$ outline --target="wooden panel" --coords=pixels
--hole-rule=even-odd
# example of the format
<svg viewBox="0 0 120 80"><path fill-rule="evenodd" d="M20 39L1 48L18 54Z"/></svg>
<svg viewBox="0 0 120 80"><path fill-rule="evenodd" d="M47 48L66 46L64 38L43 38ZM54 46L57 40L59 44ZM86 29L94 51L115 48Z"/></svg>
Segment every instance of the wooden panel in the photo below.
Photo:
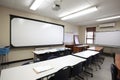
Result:
<svg viewBox="0 0 120 80"><path fill-rule="evenodd" d="M70 48L72 51L73 53L73 49L74 45L65 45L65 47Z"/></svg>
<svg viewBox="0 0 120 80"><path fill-rule="evenodd" d="M80 52L84 50L84 47L80 47L74 46L73 51L75 53Z"/></svg>

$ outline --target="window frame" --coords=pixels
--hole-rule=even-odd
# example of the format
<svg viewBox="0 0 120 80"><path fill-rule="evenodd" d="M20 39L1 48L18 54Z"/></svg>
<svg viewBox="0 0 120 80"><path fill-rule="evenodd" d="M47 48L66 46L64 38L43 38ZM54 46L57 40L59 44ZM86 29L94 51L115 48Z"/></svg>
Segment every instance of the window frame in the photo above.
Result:
<svg viewBox="0 0 120 80"><path fill-rule="evenodd" d="M96 29L96 27L87 27L86 30L86 44L94 44L94 40ZM93 37L92 38L88 38L87 32L88 33L89 32L93 32ZM88 40L92 40L92 43L88 43L87 39Z"/></svg>

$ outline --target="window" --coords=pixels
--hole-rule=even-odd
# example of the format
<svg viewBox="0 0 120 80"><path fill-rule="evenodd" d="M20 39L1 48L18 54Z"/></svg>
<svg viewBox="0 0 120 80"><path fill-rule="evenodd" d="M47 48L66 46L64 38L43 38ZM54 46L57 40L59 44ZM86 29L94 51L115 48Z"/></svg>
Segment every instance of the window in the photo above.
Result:
<svg viewBox="0 0 120 80"><path fill-rule="evenodd" d="M90 28L86 28L86 43L89 44L94 44L94 32L96 31L96 27L88 27Z"/></svg>

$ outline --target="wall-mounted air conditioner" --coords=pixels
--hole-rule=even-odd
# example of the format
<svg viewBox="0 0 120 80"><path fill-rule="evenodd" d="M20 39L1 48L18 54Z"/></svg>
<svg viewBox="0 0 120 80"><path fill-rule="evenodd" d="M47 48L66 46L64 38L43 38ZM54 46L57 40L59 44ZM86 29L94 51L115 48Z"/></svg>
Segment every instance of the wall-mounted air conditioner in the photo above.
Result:
<svg viewBox="0 0 120 80"><path fill-rule="evenodd" d="M101 24L100 23L99 28L110 28L115 26L115 23L107 23L105 24Z"/></svg>

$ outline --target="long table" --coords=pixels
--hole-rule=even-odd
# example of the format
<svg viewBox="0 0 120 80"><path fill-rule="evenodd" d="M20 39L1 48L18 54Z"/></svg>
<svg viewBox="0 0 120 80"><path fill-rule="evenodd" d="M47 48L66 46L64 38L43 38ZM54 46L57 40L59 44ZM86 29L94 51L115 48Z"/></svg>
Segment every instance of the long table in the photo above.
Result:
<svg viewBox="0 0 120 80"><path fill-rule="evenodd" d="M47 76L56 72L62 68L66 66L73 66L77 64L86 60L86 59L76 57L71 55L67 55L67 56L60 57L49 60L42 61L37 63L30 64L22 66L15 67L6 69L4 69L1 71L1 75L0 80L34 80L45 77L46 76ZM39 66L50 66L54 68L49 70L48 70L37 74L33 69L34 67L38 67Z"/></svg>
<svg viewBox="0 0 120 80"><path fill-rule="evenodd" d="M50 49L38 50L33 51L34 55L34 59L35 61L38 57L41 61L46 60L47 60L47 59L49 56L54 55L54 56L59 57L65 55L72 54L72 52L70 48L67 48L64 47L60 48L54 48Z"/></svg>
<svg viewBox="0 0 120 80"><path fill-rule="evenodd" d="M60 51L69 50L71 49L69 48L52 48L54 49L49 49L41 50L33 51L34 54L38 55L47 53Z"/></svg>
<svg viewBox="0 0 120 80"><path fill-rule="evenodd" d="M79 52L72 55L84 58L86 58L86 59L99 53L100 52L96 51L87 50L85 51Z"/></svg>

